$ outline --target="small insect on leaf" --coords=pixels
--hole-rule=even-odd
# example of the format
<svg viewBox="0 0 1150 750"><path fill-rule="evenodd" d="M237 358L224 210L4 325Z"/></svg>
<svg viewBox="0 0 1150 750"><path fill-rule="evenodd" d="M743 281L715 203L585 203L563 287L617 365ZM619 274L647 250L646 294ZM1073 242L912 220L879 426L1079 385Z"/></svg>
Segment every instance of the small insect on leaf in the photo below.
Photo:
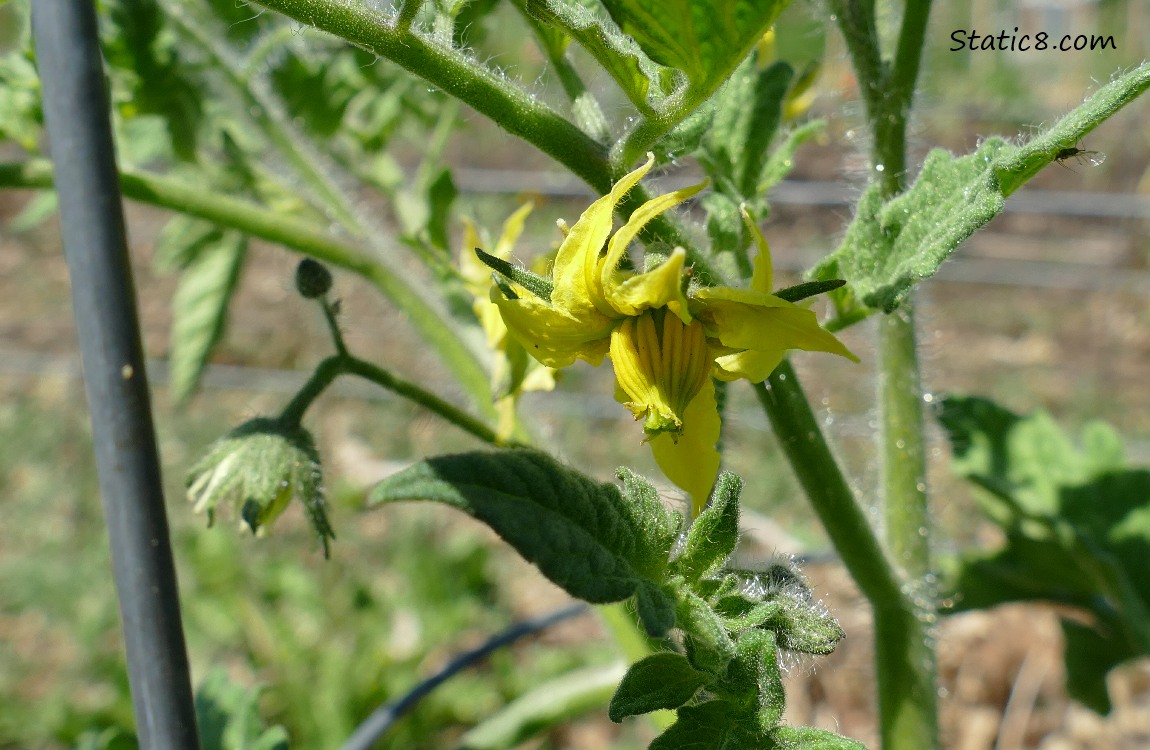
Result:
<svg viewBox="0 0 1150 750"><path fill-rule="evenodd" d="M1098 151L1084 150L1075 146L1062 148L1055 154L1055 160L1059 165L1067 168L1065 162L1069 159L1074 159L1077 163L1092 166L1099 166L1106 160L1106 154Z"/></svg>

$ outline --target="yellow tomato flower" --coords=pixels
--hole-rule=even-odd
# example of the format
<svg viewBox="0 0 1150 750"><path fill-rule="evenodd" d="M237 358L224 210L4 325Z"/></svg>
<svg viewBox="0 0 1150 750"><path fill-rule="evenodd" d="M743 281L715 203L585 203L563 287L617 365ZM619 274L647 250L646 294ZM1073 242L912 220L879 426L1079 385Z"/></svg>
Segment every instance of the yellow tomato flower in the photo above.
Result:
<svg viewBox="0 0 1150 750"><path fill-rule="evenodd" d="M472 308L486 336L488 346L493 353L492 372L492 389L499 421L496 432L500 439L507 440L512 437L516 427L516 404L521 393L529 391L552 390L555 384L554 371L528 356L519 342L509 336L497 306L490 301L491 269L481 262L473 250L483 244L473 222L464 218L463 242L459 259L460 273L466 289L474 298ZM502 260L510 260L515 243L522 232L525 219L534 206L528 202L506 219L491 254Z"/></svg>
<svg viewBox="0 0 1150 750"><path fill-rule="evenodd" d="M704 287L688 291L685 251L680 247L645 272L630 272L620 267L629 245L652 218L702 190L701 184L654 198L636 209L624 225L613 232L613 212L620 199L652 168L653 155L646 163L617 182L609 194L594 202L567 232L553 264L550 295L535 293L509 279L491 288L491 299L498 307L508 331L533 356L548 367L563 368L581 359L597 367L608 354L615 367L619 398L643 425L656 461L671 481L691 494L695 514L704 507L719 469L719 454L715 449L720 425L711 378L761 382L777 367L788 349L831 352L858 361L834 336L819 326L814 312L772 295L772 269L767 241L744 213L758 251L749 288Z"/></svg>

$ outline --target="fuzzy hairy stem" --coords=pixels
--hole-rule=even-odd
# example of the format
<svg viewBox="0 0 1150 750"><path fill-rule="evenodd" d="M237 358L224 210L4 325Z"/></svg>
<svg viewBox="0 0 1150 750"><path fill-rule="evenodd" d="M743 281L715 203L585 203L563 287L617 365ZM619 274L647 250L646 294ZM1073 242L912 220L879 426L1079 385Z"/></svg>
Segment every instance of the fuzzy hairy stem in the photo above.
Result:
<svg viewBox="0 0 1150 750"><path fill-rule="evenodd" d="M870 599L876 610L876 654L881 734L885 750L928 750L939 746L935 656L928 631L937 605L928 584L931 561L921 385L911 299L879 323L880 374L878 399L882 417L882 492L887 548L906 583L899 603ZM831 1L854 64L873 133L872 168L885 199L904 191L907 182L906 132L930 7L930 0L907 0L893 62L882 60L873 0L835 0Z"/></svg>

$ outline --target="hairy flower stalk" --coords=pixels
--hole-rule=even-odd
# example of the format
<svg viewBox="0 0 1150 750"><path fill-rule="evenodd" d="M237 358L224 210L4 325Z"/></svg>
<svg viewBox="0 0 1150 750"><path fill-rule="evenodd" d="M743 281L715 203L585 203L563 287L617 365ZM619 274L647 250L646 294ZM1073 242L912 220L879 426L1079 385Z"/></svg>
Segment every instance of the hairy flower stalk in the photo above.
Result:
<svg viewBox="0 0 1150 750"><path fill-rule="evenodd" d="M623 260L633 240L651 219L702 190L705 183L656 197L637 208L621 228L614 230L613 215L616 205L650 169L655 160L650 154L646 163L616 182L610 193L594 202L565 233L548 280L479 251L479 257L497 272L497 282L489 291L509 334L535 359L551 368L564 368L581 359L597 367L609 355L617 372L618 397L642 424L657 463L669 479L690 494L695 515L705 506L719 469L718 441L720 424L712 378L760 382L770 375L790 349L825 351L858 361L832 334L819 327L814 312L772 294L773 276L768 245L747 214L743 214L758 251L749 288L705 287L691 289L685 250L676 247L666 258L649 256L649 268L641 273L625 270Z"/></svg>

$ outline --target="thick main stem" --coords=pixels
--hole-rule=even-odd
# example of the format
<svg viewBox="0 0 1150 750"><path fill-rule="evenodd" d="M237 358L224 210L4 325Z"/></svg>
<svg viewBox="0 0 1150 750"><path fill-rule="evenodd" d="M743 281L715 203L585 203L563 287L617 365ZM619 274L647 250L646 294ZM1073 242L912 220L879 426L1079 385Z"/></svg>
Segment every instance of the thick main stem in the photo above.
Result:
<svg viewBox="0 0 1150 750"><path fill-rule="evenodd" d="M882 490L886 546L905 585L898 602L870 599L875 609L876 664L882 744L886 750L928 750L939 746L935 657L929 629L934 620L936 603L929 585L930 555L921 387L911 298L902 307L879 322L879 402L882 419ZM832 0L855 67L873 132L872 165L885 199L904 191L906 182L906 127L917 77L930 7L930 0L907 0L894 59L888 63L882 59L873 5L869 0Z"/></svg>

